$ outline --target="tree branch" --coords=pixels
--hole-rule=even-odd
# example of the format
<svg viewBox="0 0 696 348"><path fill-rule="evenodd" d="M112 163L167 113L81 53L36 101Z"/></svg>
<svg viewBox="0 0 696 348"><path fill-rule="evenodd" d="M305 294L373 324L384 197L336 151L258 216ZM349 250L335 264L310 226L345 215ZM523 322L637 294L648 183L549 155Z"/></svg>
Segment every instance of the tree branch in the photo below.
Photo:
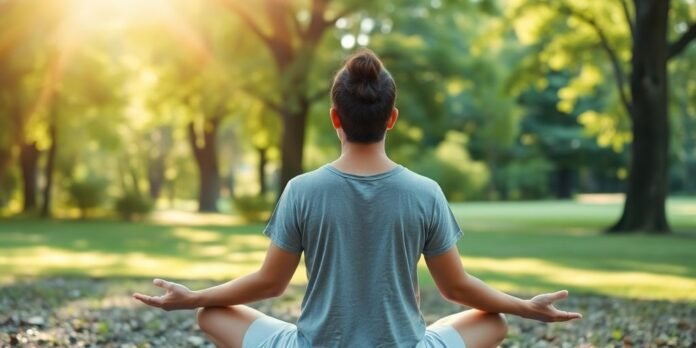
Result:
<svg viewBox="0 0 696 348"><path fill-rule="evenodd" d="M600 44L607 54L611 62L613 72L614 72L617 88L623 105L629 115L631 114L632 104L626 92L624 87L626 84L626 77L617 54L611 46L603 30L593 18L579 12L568 6L559 6L558 9L561 12L579 19L592 27L600 39Z"/></svg>
<svg viewBox="0 0 696 348"><path fill-rule="evenodd" d="M669 44L668 51L668 60L679 54L687 47L690 42L696 38L696 23L692 23L687 31L678 39Z"/></svg>
<svg viewBox="0 0 696 348"><path fill-rule="evenodd" d="M634 19L631 16L627 1L625 0L620 0L625 18L627 23L629 27L630 33L632 38L636 38L635 37Z"/></svg>
<svg viewBox="0 0 696 348"><path fill-rule="evenodd" d="M348 15L357 10L356 8L350 8L350 7L344 9L336 14L332 19L325 20L326 26L331 26L335 24L337 20Z"/></svg>
<svg viewBox="0 0 696 348"><path fill-rule="evenodd" d="M309 39L321 37L321 35L324 31L326 27L324 16L326 7L326 0L313 0L311 6L310 15L310 19L306 29L302 32L301 37L304 39Z"/></svg>
<svg viewBox="0 0 696 348"><path fill-rule="evenodd" d="M187 135L195 160L200 163L201 157L201 151L199 146L198 145L198 137L195 130L194 122L192 121L187 124Z"/></svg>
<svg viewBox="0 0 696 348"><path fill-rule="evenodd" d="M216 0L229 10L237 14L240 18L252 31L256 35L270 48L272 48L274 44L272 38L267 34L263 32L258 24L246 10L239 5L240 2L232 0Z"/></svg>
<svg viewBox="0 0 696 348"><path fill-rule="evenodd" d="M244 86L240 88L248 94L262 102L266 107L275 111L280 114L282 110L281 105L267 96L263 93L248 86Z"/></svg>
<svg viewBox="0 0 696 348"><path fill-rule="evenodd" d="M301 37L304 35L304 29L303 29L301 24L297 17L296 13L292 13L291 16L292 23L295 31L298 36Z"/></svg>
<svg viewBox="0 0 696 348"><path fill-rule="evenodd" d="M303 34L303 38L315 41L319 39L324 31L334 25L337 20L357 10L357 7L347 7L337 13L334 17L327 19L324 18L326 11L328 0L313 0L312 2L310 22Z"/></svg>

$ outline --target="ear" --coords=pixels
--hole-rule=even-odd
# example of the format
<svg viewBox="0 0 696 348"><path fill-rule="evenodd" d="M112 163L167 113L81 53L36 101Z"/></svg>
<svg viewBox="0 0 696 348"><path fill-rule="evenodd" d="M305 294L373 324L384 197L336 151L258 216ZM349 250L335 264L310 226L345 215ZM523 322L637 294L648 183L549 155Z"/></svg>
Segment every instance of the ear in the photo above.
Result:
<svg viewBox="0 0 696 348"><path fill-rule="evenodd" d="M399 110L395 107L394 107L388 120L387 121L387 130L391 130L394 127L399 115Z"/></svg>
<svg viewBox="0 0 696 348"><path fill-rule="evenodd" d="M330 116L332 124L335 129L337 129L341 128L341 121L339 116L338 111L335 107L331 107L330 112Z"/></svg>

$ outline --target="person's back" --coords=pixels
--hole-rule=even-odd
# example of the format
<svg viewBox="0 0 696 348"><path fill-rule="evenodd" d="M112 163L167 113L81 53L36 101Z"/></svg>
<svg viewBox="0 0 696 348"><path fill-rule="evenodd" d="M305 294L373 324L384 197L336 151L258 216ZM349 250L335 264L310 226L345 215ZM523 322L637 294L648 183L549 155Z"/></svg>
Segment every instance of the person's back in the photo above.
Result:
<svg viewBox="0 0 696 348"><path fill-rule="evenodd" d="M444 252L454 244L461 233L437 184L399 165L386 172L367 176L344 173L329 164L316 170L296 177L288 185L266 231L275 244L294 252L304 252L309 282L298 324L300 339L306 346L325 347L416 346L423 338L426 326L419 310L419 295L417 267L421 254L434 255Z"/></svg>
<svg viewBox="0 0 696 348"><path fill-rule="evenodd" d="M296 177L288 183L264 232L272 239L261 268L256 272L214 287L194 292L179 284L156 279L154 284L167 290L165 296L155 297L134 293L135 298L149 305L165 309L199 308L198 321L200 327L216 345L227 347L444 347L475 348L497 346L505 337L506 325L501 313L509 313L545 321L562 321L579 318L581 314L558 311L552 303L567 296L565 291L539 295L529 300L523 300L497 291L464 271L456 244L461 232L438 185L431 180L418 175L390 160L385 151L385 136L398 120L398 110L395 106L396 84L373 52L363 51L353 55L336 75L332 88L330 118L341 144L341 156L335 161L309 173ZM304 252L309 281L297 326L274 318L241 304L279 296L284 292L297 268ZM442 295L448 300L475 308L445 317L426 327L419 309L417 267L420 255L424 255L427 266Z"/></svg>

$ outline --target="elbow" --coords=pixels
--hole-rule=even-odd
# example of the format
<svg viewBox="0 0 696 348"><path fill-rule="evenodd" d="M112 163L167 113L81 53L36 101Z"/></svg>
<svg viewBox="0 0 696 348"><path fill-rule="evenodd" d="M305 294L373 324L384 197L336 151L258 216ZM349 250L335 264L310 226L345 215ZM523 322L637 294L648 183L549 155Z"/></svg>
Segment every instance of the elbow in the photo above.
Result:
<svg viewBox="0 0 696 348"><path fill-rule="evenodd" d="M272 285L267 288L267 292L268 298L272 298L279 297L284 293L287 287L288 286L284 286Z"/></svg>
<svg viewBox="0 0 696 348"><path fill-rule="evenodd" d="M463 303L466 299L469 293L468 289L467 280L465 276L462 280L451 284L446 287L440 288L440 292L443 298L449 301L459 303Z"/></svg>
<svg viewBox="0 0 696 348"><path fill-rule="evenodd" d="M290 282L286 282L278 281L277 276L259 271L260 272L255 273L256 286L254 287L258 294L259 294L264 298L273 298L281 296L285 291L289 283Z"/></svg>
<svg viewBox="0 0 696 348"><path fill-rule="evenodd" d="M461 292L456 289L452 288L447 288L449 289L441 289L440 292L443 298L449 301L459 303L461 298L462 298Z"/></svg>
<svg viewBox="0 0 696 348"><path fill-rule="evenodd" d="M263 293L265 298L273 298L281 296L286 290L288 284L283 283L279 283L275 281L265 281L260 284L260 288L259 290Z"/></svg>

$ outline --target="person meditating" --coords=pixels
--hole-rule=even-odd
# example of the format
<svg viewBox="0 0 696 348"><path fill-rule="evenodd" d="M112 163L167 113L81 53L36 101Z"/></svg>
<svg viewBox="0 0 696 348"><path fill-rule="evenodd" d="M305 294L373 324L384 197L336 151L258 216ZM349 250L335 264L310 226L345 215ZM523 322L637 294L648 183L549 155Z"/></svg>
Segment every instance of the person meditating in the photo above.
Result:
<svg viewBox="0 0 696 348"><path fill-rule="evenodd" d="M290 180L280 198L263 233L272 240L259 271L220 285L193 292L183 285L156 278L153 284L167 291L161 297L134 293L134 298L148 305L168 310L199 308L197 318L200 329L219 347L465 347L470 348L495 347L505 339L507 328L504 313L547 322L566 321L581 318L581 314L557 310L552 303L568 296L567 290L544 294L525 300L497 291L464 270L456 244L462 233L438 184L390 160L385 150L385 136L396 124L400 111L395 107L396 84L377 56L369 50L361 50L350 57L334 78L331 95L330 119L341 143L341 156L334 161ZM268 316L243 304L280 296L288 286L304 252L308 283L297 324L292 324ZM447 300L473 308L443 318L427 326L421 314L417 270L421 253L442 296Z"/></svg>

